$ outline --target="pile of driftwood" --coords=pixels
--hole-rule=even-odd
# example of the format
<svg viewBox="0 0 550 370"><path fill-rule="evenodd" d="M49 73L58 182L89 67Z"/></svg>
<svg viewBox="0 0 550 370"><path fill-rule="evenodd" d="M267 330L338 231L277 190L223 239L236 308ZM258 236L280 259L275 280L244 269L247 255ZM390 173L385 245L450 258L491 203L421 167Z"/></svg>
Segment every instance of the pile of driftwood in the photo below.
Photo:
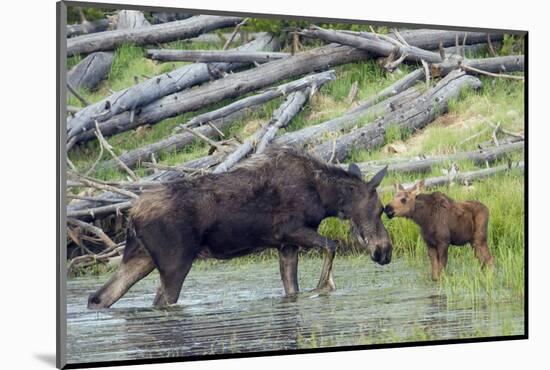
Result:
<svg viewBox="0 0 550 370"><path fill-rule="evenodd" d="M145 80L94 103L79 109L70 108L67 123L67 151L89 140L98 140L101 154L86 173L79 173L68 160L67 187L86 189L78 195L70 194L67 209L69 240L73 258L70 267L85 266L101 261L108 261L121 253L124 245L113 242L123 240L124 213L144 189L162 182L207 173L223 173L252 153L260 153L273 143L300 146L329 162L342 163L354 149L374 149L384 145L389 127L411 132L422 129L447 111L449 101L460 97L461 90L481 88L480 75L522 80L523 76L511 73L524 70L523 55L497 56L494 49L505 35L470 32L425 30L394 31L384 35L373 32L356 32L325 29L315 26L299 31L296 36L324 40L327 45L296 53L281 53L276 38L265 32L244 36L238 29L248 20L237 17L194 16L152 25L138 11L121 11L112 30L95 33L88 30L83 35L67 38L67 55L88 55L69 72L68 90L77 96L79 87L95 88L108 72L115 48L126 41L147 47L146 56L157 61L189 61L193 63ZM286 127L315 94L328 82L336 79L333 66L374 59L390 73L403 62L419 67L385 89L336 118L277 136L279 129ZM467 159L473 160L488 168L466 173L452 171L446 176L425 180L428 187L451 182L467 182L515 167L523 168L523 163L510 163L505 166L490 167L491 163L515 151L523 150L523 138L495 127L493 132L495 145L448 156L394 159L384 162L359 163L366 175L389 163L389 171L422 172L437 164ZM118 156L105 138L144 125L153 125L165 119L211 106L229 98L234 99L231 103L199 115L181 124L170 136ZM263 104L281 97L285 98L268 121L245 140L225 137L224 130ZM234 31L226 34L223 50L201 51L159 49L162 43L178 40L207 38L209 30L234 27ZM183 149L199 139L212 148L209 155L170 167L157 164L155 159L160 153ZM102 181L89 176L99 168L118 168L128 173L128 181L119 182ZM482 59L468 59L466 54L487 47L495 56ZM153 172L148 177L138 178L133 170L137 166L150 167ZM241 45L233 49L228 46L240 39ZM104 152L110 153L111 160L102 160ZM351 90L350 99L358 92Z"/></svg>

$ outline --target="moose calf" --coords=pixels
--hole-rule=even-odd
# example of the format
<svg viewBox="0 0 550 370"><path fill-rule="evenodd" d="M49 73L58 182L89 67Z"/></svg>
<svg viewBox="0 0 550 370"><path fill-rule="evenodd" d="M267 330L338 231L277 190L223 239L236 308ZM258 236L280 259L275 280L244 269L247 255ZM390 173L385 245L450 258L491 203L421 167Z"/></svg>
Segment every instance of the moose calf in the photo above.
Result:
<svg viewBox="0 0 550 370"><path fill-rule="evenodd" d="M393 200L383 210L390 219L395 216L409 218L420 226L422 236L427 245L432 267L432 280L438 280L442 271L446 267L448 256L448 248L450 244L462 246L469 242L474 249L476 256L480 261L482 266L493 267L493 260L487 245L487 233L489 213L488 208L480 202L474 201L456 202L441 192L436 192L429 194L420 194L424 189L424 179L411 188L405 189L401 184L396 184L396 194Z"/></svg>

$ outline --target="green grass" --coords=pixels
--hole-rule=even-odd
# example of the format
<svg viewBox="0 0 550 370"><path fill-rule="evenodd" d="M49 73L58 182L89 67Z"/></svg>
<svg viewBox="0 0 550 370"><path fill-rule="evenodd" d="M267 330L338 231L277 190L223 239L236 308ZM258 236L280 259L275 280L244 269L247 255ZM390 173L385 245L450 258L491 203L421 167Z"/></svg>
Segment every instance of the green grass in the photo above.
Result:
<svg viewBox="0 0 550 370"><path fill-rule="evenodd" d="M523 297L524 267L524 181L521 175L514 171L474 183L471 187L457 186L438 188L457 200L476 199L487 205L491 213L489 228L489 246L497 267L492 275L481 270L470 247L450 247L449 269L439 284L440 289L450 296L464 296L474 300L483 295L508 296L519 301ZM401 142L406 149L400 154L388 154L384 149L367 151L359 149L353 150L347 162L359 162L386 158L390 156L412 156L420 154L442 154L475 149L491 140L492 125L500 124L502 128L514 132L524 132L524 86L521 82L482 77L483 86L480 92L464 91L459 98L449 102L449 113L439 118L421 132L404 132L395 126L388 128L385 137L385 144ZM403 64L394 74L383 71L373 59L364 62L335 67L337 78L323 87L289 125L286 131L292 131L336 117L352 108L347 99L351 85L356 81L359 87L358 100L365 100L410 72L414 68ZM109 76L95 92L80 91L85 98L93 102L99 101L114 91L126 88L145 78L173 70L186 63L160 63L144 58L144 48L127 43L117 49ZM393 240L396 258L403 258L414 268L425 271L425 279L430 280L430 268L425 245L418 231L418 227L408 220L396 219L389 221L384 217L384 222ZM107 139L118 154L128 151L170 136L175 126L188 120L196 115L224 105L235 99L229 99L212 106L165 120L154 125L116 135ZM251 113L225 131L226 135L243 138L252 133L259 123L266 122L283 99L279 98ZM209 149L204 143L197 141L191 145L178 151L160 154L157 158L160 164L174 165L205 155ZM99 147L95 141L85 144L70 152L69 157L80 171L85 172L98 157ZM330 217L322 223L319 230L322 234L347 244L351 241L348 223ZM126 180L126 174L116 169L100 169L91 175L106 180ZM204 49L219 49L221 45L175 42L164 46L171 48ZM384 179L382 186L418 180L419 176L393 174ZM276 252L270 251L237 259L235 263L252 263L263 258L276 258ZM421 176L441 176L443 168L448 168L451 163L444 163ZM501 53L517 49L517 41L506 38ZM217 261L201 261L196 264L199 269L215 268ZM458 163L461 171L478 169L474 163L466 161ZM68 59L68 68L81 61L78 55ZM75 98L69 95L68 104L76 106L83 105ZM363 251L355 247L341 253L359 254ZM511 160L522 160L522 153L510 155ZM138 175L148 174L145 168L137 168ZM383 194L382 201L388 202L392 194ZM364 120L363 125L372 122L372 117ZM110 159L106 152L102 159ZM101 273L105 270L100 268L94 271ZM487 56L483 51L477 56Z"/></svg>

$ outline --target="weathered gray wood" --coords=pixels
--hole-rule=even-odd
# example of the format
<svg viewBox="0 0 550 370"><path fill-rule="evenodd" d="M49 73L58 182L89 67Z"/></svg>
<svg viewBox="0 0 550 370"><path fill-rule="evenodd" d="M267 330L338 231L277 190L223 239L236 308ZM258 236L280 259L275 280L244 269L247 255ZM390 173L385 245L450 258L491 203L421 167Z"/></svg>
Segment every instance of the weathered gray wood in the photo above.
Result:
<svg viewBox="0 0 550 370"><path fill-rule="evenodd" d="M456 46L457 38L460 45L471 45L484 43L488 43L488 36L490 36L491 42L498 42L502 41L504 37L504 33L494 33L472 32L445 30L419 29L412 29L410 30L403 30L399 32L401 37L410 45L423 49L430 50L437 50L440 45L445 48ZM369 39L385 39L386 37L396 40L398 39L393 31L385 35L374 34L370 32L360 31L354 31L342 30L341 32L351 34Z"/></svg>
<svg viewBox="0 0 550 370"><path fill-rule="evenodd" d="M143 29L123 30L116 30L73 37L67 40L67 55L70 56L75 54L88 53L99 51L112 50L124 43L130 42L139 45L144 45L162 43L194 37L200 34L214 29L232 26L242 21L242 18L204 15L200 15L183 20L155 25Z"/></svg>
<svg viewBox="0 0 550 370"><path fill-rule="evenodd" d="M146 124L153 124L163 120L189 111L193 111L228 98L236 97L252 91L260 89L281 80L302 75L312 71L326 69L336 65L358 61L368 57L368 53L359 49L338 45L329 45L317 48L283 59L264 64L252 69L237 73L231 74L222 79L216 80L193 89L171 94L144 106L133 115L127 111L100 123L101 131L106 135L131 129ZM89 130L92 126L92 121L90 124L71 127L72 136L77 135L83 128Z"/></svg>
<svg viewBox="0 0 550 370"><path fill-rule="evenodd" d="M517 170L523 173L524 171L524 161L520 161L506 165L501 165L484 169L460 173L459 171L454 177L443 176L428 178L424 179L425 186L429 188L450 184L452 182L462 184L469 184L474 181L493 176L497 174L513 170ZM379 189L380 193L392 192L395 188L392 186L387 186ZM415 185L415 183L407 183L402 185L406 188L409 188Z"/></svg>
<svg viewBox="0 0 550 370"><path fill-rule="evenodd" d="M85 34L89 34L98 32L105 31L109 28L110 24L109 19L100 19L95 21L89 22L85 22L80 24L66 25L66 34L67 38Z"/></svg>
<svg viewBox="0 0 550 370"><path fill-rule="evenodd" d="M193 16L193 14L184 13L178 12L151 12L151 17L153 25L154 24L160 24L164 23L177 21L189 18Z"/></svg>
<svg viewBox="0 0 550 370"><path fill-rule="evenodd" d="M405 60L418 61L424 60L429 63L438 63L442 62L441 56L437 53L419 48L415 46L397 45L377 38L373 35L371 39L333 30L325 29L316 26L312 26L309 30L302 30L301 34L307 37L313 37L321 39L328 42L332 42L350 46L365 50L377 56L388 56L393 53L399 55L407 54Z"/></svg>
<svg viewBox="0 0 550 370"><path fill-rule="evenodd" d="M279 144L294 145L302 146L308 143L312 143L326 137L330 134L337 133L348 130L365 121L374 119L379 115L383 114L396 109L402 105L419 96L421 94L416 90L411 88L420 80L424 78L424 69L417 69L375 95L344 114L335 118L316 125L309 126L293 132L287 133L275 139L275 143ZM388 97L394 97L396 98L383 101Z"/></svg>
<svg viewBox="0 0 550 370"><path fill-rule="evenodd" d="M98 86L100 82L106 78L110 71L114 56L113 52L96 52L91 54L90 54L71 69L67 75L68 82L77 89L83 88L89 90L93 90Z"/></svg>
<svg viewBox="0 0 550 370"><path fill-rule="evenodd" d="M152 154L158 155L160 153L176 151L196 141L196 136L184 131L183 133L175 134L157 142L146 145L142 147L131 150L120 155L119 159L125 163L128 167L132 168L138 165L143 161L150 161ZM218 130L223 130L230 126L236 121L243 119L250 109L242 109L226 116L209 122L210 125L204 125L194 129L206 137L214 137L218 136ZM114 168L118 165L112 160L98 164L98 168Z"/></svg>
<svg viewBox="0 0 550 370"><path fill-rule="evenodd" d="M184 40L185 42L189 42L217 44L222 44L231 37L231 33L205 33L196 37ZM232 43L241 43L245 41L247 42L260 36L263 32L254 32L250 33L246 32L238 32L235 36ZM246 34L246 38L241 40L242 34Z"/></svg>
<svg viewBox="0 0 550 370"><path fill-rule="evenodd" d="M236 63L263 63L288 57L291 54L280 52L248 52L244 51L218 50L214 51L210 50L185 50L163 49L148 49L146 52L147 57L154 60L163 61L180 61L195 62L210 63L215 62Z"/></svg>
<svg viewBox="0 0 550 370"><path fill-rule="evenodd" d="M457 36L460 45L464 45L464 39L466 36L466 45L483 43L487 43L487 36L490 35L492 42L497 41L501 41L504 37L504 33L465 32L465 31L440 30L424 29L418 29L416 30L400 31L400 35L411 45L428 50L435 50L439 48L440 42L444 48L445 47L455 46ZM395 34L391 33L389 36L395 38Z"/></svg>
<svg viewBox="0 0 550 370"><path fill-rule="evenodd" d="M117 30L125 30L136 29L144 27L147 27L151 25L147 20L144 15L141 11L131 10L120 10L117 15Z"/></svg>
<svg viewBox="0 0 550 370"><path fill-rule="evenodd" d="M449 56L453 54L464 55L467 59L469 55L474 55L478 53L483 52L488 50L488 43L481 43L477 44L465 45L447 47L443 49L446 55ZM495 48L499 48L500 43L494 42L493 45Z"/></svg>
<svg viewBox="0 0 550 370"><path fill-rule="evenodd" d="M233 152L226 157L222 163L221 163L212 171L214 174L226 172L229 170L242 159L251 153L257 145L258 153L262 152L267 146L275 135L278 129L286 126L299 112L307 101L311 92L311 87L303 90L292 92L287 98L275 111L269 123L263 126L250 137Z"/></svg>
<svg viewBox="0 0 550 370"><path fill-rule="evenodd" d="M411 104L407 105L380 118L374 122L335 139L318 145L313 148L312 152L324 160L332 158L337 161L343 161L353 149L373 149L383 145L385 133L390 125L396 126L401 130L408 130L412 131L421 129L440 115L446 113L448 106L448 101L459 96L462 89L470 88L477 89L481 87L481 80L459 71L453 71Z"/></svg>
<svg viewBox="0 0 550 370"><path fill-rule="evenodd" d="M155 101L162 97L204 82L219 76L221 72L231 71L244 65L240 63L219 63L212 65L201 63L184 66L172 71L159 75L128 88L115 93L104 99L81 110L67 123L69 148L76 142L93 139L93 131L83 136L84 132L93 129L95 120L99 121L104 136L109 136L118 132L117 125L110 127L106 127L101 123L125 111L132 111L139 116L139 112L134 111L140 107ZM276 47L276 41L272 35L264 34L264 35L247 44L241 46L237 50L261 50ZM78 140L71 140L78 135Z"/></svg>
<svg viewBox="0 0 550 370"><path fill-rule="evenodd" d="M469 160L474 162L478 165L483 165L494 162L504 157L508 154L515 151L523 150L524 146L524 141L514 142L481 150L465 152L460 152L448 155L434 156L422 158L401 158L397 161L389 161L363 162L357 164L363 174L374 174L388 164L388 172L399 173L422 172L430 170L433 166L448 162L455 161Z"/></svg>
<svg viewBox="0 0 550 370"><path fill-rule="evenodd" d="M233 122L242 118L251 108L288 94L298 90L304 89L309 86L315 86L316 89L327 82L336 79L334 72L333 70L311 75L309 75L297 80L271 88L259 94L244 98L219 109L199 115L195 117L182 126L193 128L203 135L209 137L218 136L218 130L223 130L230 126ZM142 161L150 160L152 154L156 155L163 152L178 150L196 141L195 136L188 132L178 133L165 139L127 152L119 156L120 160L130 167L134 167ZM116 166L115 161L108 161L100 164L99 168ZM207 122L216 128L204 124Z"/></svg>
<svg viewBox="0 0 550 370"><path fill-rule="evenodd" d="M488 72L495 73L506 73L522 71L524 70L524 55L514 55L489 58L475 59L464 59L455 55L455 56L447 58L443 63L430 65L432 76L441 76L445 75L451 71L462 66L467 66ZM470 74L476 74L476 72L466 71Z"/></svg>
<svg viewBox="0 0 550 370"><path fill-rule="evenodd" d="M110 71L114 56L113 52L96 52L90 54L68 72L67 78L70 84L76 89L83 88L90 90L94 90L104 78L106 78ZM145 18L141 11L122 10L117 15L117 29L131 29L151 26Z"/></svg>
<svg viewBox="0 0 550 370"><path fill-rule="evenodd" d="M308 86L313 85L320 86L327 82L335 79L336 77L334 70L308 75L302 78L271 88L259 93L236 101L230 104L215 110L196 116L183 125L190 128L204 124L206 122L221 118L236 111L252 106L262 104L295 91L303 89Z"/></svg>

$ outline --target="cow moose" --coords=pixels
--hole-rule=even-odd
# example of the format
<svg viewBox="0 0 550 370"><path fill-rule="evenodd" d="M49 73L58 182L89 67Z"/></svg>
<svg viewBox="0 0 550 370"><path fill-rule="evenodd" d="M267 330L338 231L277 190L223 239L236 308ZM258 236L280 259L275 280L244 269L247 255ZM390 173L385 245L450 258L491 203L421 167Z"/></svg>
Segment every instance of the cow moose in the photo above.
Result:
<svg viewBox="0 0 550 370"><path fill-rule="evenodd" d="M474 249L477 257L483 266L493 268L493 259L488 249L487 238L489 211L485 205L477 201L456 202L441 192L434 192L430 194L421 194L424 189L424 179L412 187L406 190L401 184L396 184L396 193L392 201L387 204L384 211L390 219L396 216L408 218L420 226L421 234L428 247L428 251L431 261L433 280L439 280L441 273L447 265L448 255L449 244L461 246L470 243Z"/></svg>
<svg viewBox="0 0 550 370"><path fill-rule="evenodd" d="M261 154L253 155L229 172L218 174L211 174L164 183L142 194L131 209L125 247L121 265L105 285L88 297L88 309L109 308L138 281L157 268L160 274L161 283L152 304L161 307L177 303L182 285L195 259L200 257L207 258L229 259L268 248L278 248L280 269L284 290L287 295L295 295L299 291L297 273L299 247L325 250L325 259L318 288L334 289L332 266L337 243L319 234L316 230L323 219L334 216L349 220L356 237L370 254L372 260L382 265L391 262L392 244L381 218L383 207L376 190L386 173L386 168L377 173L370 181L365 182L357 165L351 164L347 170L321 161L295 148L284 146L274 146Z"/></svg>

